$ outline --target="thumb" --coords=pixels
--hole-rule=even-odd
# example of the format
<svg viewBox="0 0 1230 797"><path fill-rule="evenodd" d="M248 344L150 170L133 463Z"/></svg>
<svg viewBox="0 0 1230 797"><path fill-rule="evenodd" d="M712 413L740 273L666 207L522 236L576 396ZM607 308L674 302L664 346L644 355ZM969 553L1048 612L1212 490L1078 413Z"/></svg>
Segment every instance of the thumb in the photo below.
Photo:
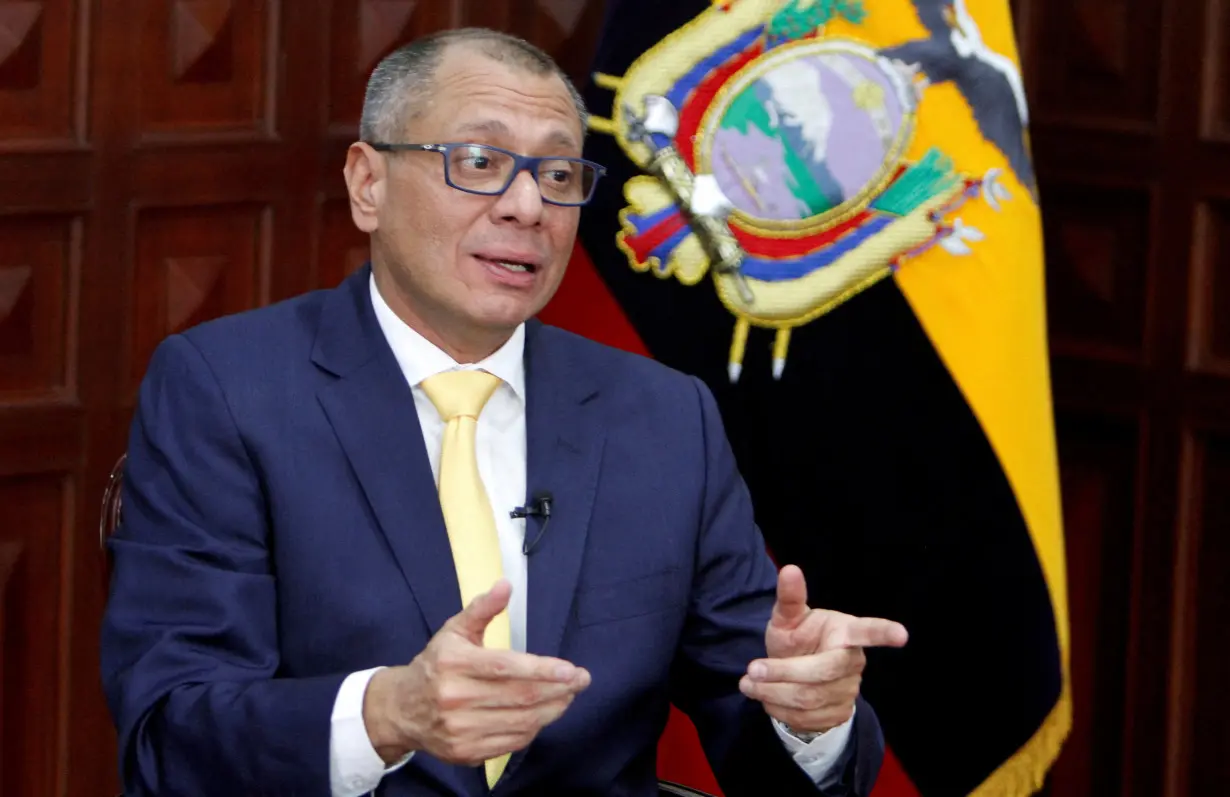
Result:
<svg viewBox="0 0 1230 797"><path fill-rule="evenodd" d="M453 631L475 645L482 646L485 629L492 620L507 608L511 595L511 585L508 580L502 578L495 583L490 590L476 597L458 614L451 618L446 625Z"/></svg>
<svg viewBox="0 0 1230 797"><path fill-rule="evenodd" d="M786 565L779 573L777 588L777 597L769 626L784 630L790 630L797 626L808 615L806 582L801 570L796 565Z"/></svg>

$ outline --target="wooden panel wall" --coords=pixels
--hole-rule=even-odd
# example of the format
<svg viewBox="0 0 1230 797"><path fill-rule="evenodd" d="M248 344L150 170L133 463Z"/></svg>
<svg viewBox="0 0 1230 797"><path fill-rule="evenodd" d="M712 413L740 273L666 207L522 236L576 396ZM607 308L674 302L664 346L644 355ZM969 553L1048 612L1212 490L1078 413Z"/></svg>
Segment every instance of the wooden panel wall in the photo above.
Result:
<svg viewBox="0 0 1230 797"><path fill-rule="evenodd" d="M513 30L544 46L570 67L584 69L601 17L601 2L565 0L0 0L0 795L102 797L116 793L114 736L98 684L97 633L105 593L104 562L98 546L99 502L107 475L123 448L137 385L159 339L206 319L337 282L366 258L366 242L351 224L341 173L345 147L355 138L366 74L385 53L415 36L444 27L478 24Z"/></svg>
<svg viewBox="0 0 1230 797"><path fill-rule="evenodd" d="M1220 580L1230 574L1230 492L1230 322L1230 64L1230 0L1020 0L1018 15L1034 121L1032 133L1047 237L1048 298L1069 559L1076 730L1052 778L1052 797L1183 797L1230 793L1230 697L1214 683L1230 673L1230 606Z"/></svg>
<svg viewBox="0 0 1230 797"><path fill-rule="evenodd" d="M355 136L365 74L385 52L417 34L474 23L512 30L543 45L580 78L602 17L602 0L0 0L0 794L101 797L115 793L113 733L99 692L96 638L105 587L97 539L98 503L111 465L122 450L137 383L159 338L208 318L335 283L365 258L366 243L351 224L340 175L344 148ZM1034 117L1033 136L1046 223L1051 334L1070 563L1076 729L1051 782L1054 797L1199 797L1230 792L1230 700L1222 687L1230 668L1230 600L1220 582L1230 568L1230 268L1230 0L1020 0L1016 9Z"/></svg>

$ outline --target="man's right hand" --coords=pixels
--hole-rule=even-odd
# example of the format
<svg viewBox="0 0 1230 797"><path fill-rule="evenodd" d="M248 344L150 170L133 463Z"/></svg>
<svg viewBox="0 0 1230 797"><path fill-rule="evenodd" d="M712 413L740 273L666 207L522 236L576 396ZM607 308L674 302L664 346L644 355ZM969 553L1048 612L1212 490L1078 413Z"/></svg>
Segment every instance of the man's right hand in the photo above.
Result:
<svg viewBox="0 0 1230 797"><path fill-rule="evenodd" d="M371 678L364 698L363 717L373 747L388 765L419 749L444 762L475 767L485 760L526 748L542 728L559 718L578 694L590 685L590 673L562 659L537 656L509 650L494 650L482 648L483 633L488 623L507 607L512 589L503 579L487 593L474 599L462 612L449 619L421 653L408 665L381 670Z"/></svg>

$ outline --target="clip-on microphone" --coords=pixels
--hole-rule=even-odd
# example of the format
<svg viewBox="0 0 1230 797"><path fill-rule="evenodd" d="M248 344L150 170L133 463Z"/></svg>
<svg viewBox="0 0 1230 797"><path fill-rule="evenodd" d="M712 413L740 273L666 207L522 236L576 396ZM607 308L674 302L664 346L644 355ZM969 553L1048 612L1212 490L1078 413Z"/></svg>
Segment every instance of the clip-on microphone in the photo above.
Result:
<svg viewBox="0 0 1230 797"><path fill-rule="evenodd" d="M528 534L523 542L522 551L523 555L529 555L542 538L548 526L551 513L552 495L548 492L542 492L535 495L532 501L527 505L514 508L510 513L511 518L520 518L537 517L542 518L542 526L531 543L528 538Z"/></svg>

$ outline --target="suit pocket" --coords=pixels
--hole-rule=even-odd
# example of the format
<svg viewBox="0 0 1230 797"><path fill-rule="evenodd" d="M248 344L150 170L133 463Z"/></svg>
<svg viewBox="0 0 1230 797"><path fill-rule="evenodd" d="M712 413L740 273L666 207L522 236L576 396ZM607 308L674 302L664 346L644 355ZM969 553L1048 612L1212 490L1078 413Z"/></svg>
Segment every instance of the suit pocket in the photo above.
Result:
<svg viewBox="0 0 1230 797"><path fill-rule="evenodd" d="M610 583L580 588L577 594L575 608L578 625L582 627L652 614L678 608L686 603L689 591L690 581L686 572L673 568L668 570Z"/></svg>

